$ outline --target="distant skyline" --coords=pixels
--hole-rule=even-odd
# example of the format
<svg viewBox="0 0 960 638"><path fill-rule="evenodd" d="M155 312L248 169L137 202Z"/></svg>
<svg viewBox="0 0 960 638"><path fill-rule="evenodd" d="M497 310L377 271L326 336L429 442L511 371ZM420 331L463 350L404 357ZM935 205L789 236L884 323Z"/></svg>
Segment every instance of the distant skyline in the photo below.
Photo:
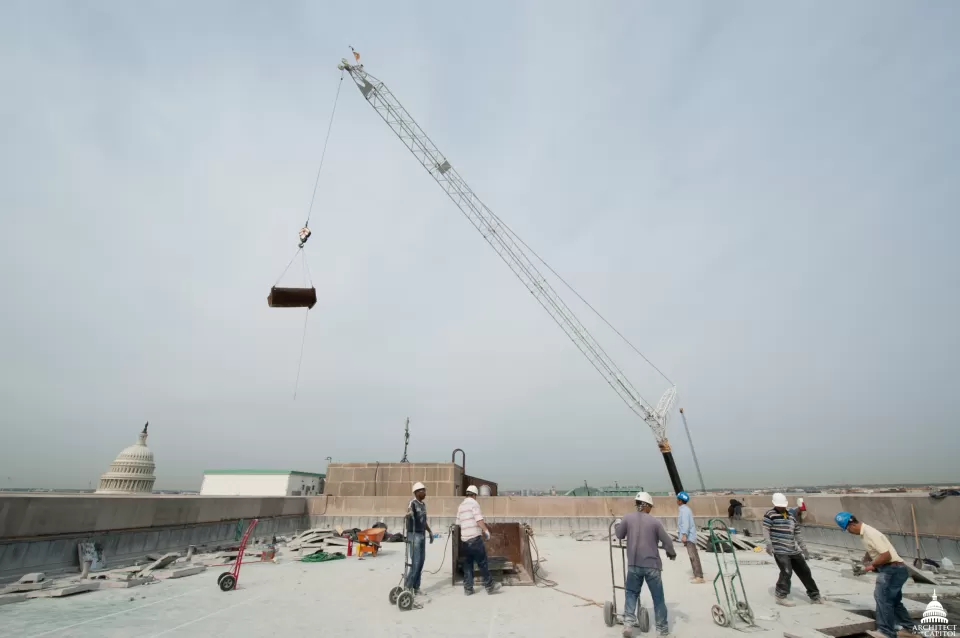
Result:
<svg viewBox="0 0 960 638"><path fill-rule="evenodd" d="M960 179L960 126L960 4L939 2L671 3L536 1L450 5L274 3L214 0L190 4L11 0L0 5L0 293L4 304L0 319L0 486L83 487L96 480L149 419L158 489L196 489L205 468L286 467L323 472L326 460L400 461L405 418L411 418L410 461L446 461L454 448L466 449L469 472L508 486L635 483L659 492L671 486L651 431L629 411L348 81L344 80L314 207L306 256L319 301L309 315L298 395L293 399L305 313L266 307L266 295L292 254L308 207L340 73L335 67L354 45L367 69L391 88L481 199L677 384L707 485L934 482L955 474L960 414ZM552 282L650 404L670 386L569 292ZM689 446L675 410L667 427L685 487L698 487ZM303 282L297 265L282 283Z"/></svg>

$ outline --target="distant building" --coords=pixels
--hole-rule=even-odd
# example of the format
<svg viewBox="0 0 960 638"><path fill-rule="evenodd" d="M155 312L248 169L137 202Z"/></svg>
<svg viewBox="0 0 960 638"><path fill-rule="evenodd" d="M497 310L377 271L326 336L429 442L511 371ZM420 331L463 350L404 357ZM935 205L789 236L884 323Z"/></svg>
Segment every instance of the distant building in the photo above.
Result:
<svg viewBox="0 0 960 638"><path fill-rule="evenodd" d="M109 471L101 475L96 493L107 494L122 494L151 493L156 479L155 474L155 465L153 452L146 446L148 422L140 433L136 443L122 450L111 465Z"/></svg>
<svg viewBox="0 0 960 638"><path fill-rule="evenodd" d="M205 470L200 495L221 496L304 496L320 494L323 490L325 475L321 474L286 470L223 469L225 470Z"/></svg>
<svg viewBox="0 0 960 638"><path fill-rule="evenodd" d="M639 492L645 491L642 486L617 486L599 487L599 488L584 486L580 486L565 493L566 496L589 496L612 497L633 497Z"/></svg>

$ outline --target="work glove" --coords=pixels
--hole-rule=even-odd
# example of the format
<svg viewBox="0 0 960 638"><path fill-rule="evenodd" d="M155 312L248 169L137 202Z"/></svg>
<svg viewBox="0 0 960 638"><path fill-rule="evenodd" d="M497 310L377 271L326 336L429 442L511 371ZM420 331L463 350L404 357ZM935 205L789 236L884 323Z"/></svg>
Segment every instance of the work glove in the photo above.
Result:
<svg viewBox="0 0 960 638"><path fill-rule="evenodd" d="M771 556L775 555L774 554L773 547L769 543L766 547L766 553Z"/></svg>
<svg viewBox="0 0 960 638"><path fill-rule="evenodd" d="M434 536L431 532L430 539L430 544L433 544L434 540Z"/></svg>
<svg viewBox="0 0 960 638"><path fill-rule="evenodd" d="M805 550L803 553L805 560L811 560L811 556L810 552Z"/></svg>
<svg viewBox="0 0 960 638"><path fill-rule="evenodd" d="M676 560L677 556L676 552L671 554L667 554L669 560L673 561Z"/></svg>
<svg viewBox="0 0 960 638"><path fill-rule="evenodd" d="M491 539L491 535L489 531L484 531L484 536L485 540L489 541Z"/></svg>

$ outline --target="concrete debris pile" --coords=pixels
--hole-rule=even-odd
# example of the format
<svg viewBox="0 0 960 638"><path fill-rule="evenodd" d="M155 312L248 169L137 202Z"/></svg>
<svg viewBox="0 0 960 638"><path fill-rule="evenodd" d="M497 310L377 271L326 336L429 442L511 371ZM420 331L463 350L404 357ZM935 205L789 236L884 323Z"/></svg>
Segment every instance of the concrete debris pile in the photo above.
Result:
<svg viewBox="0 0 960 638"><path fill-rule="evenodd" d="M293 552L299 552L300 558L319 552L349 556L355 554L359 556L368 555L376 556L382 543L386 540L390 542L395 542L396 534L390 537L384 524L378 523L374 527L363 530L357 528L346 530L341 529L316 528L305 531L293 537L286 545L286 549Z"/></svg>
<svg viewBox="0 0 960 638"><path fill-rule="evenodd" d="M715 534L720 542L720 547L724 553L728 553L734 550L755 552L764 550L766 541L762 538L743 536L739 534L730 535L728 531L722 530L715 530ZM712 553L714 550L710 538L710 532L698 529L696 543L699 549ZM679 534L675 532L671 534L673 540L679 542Z"/></svg>
<svg viewBox="0 0 960 638"><path fill-rule="evenodd" d="M182 578L204 572L208 566L204 564L192 564L193 548L191 548L185 558L178 553L168 553L163 555L149 556L150 562L145 565L137 565L91 572L91 560L85 560L78 575L55 578L47 578L46 574L40 572L25 574L17 582L0 588L0 605L7 604L33 598L59 598L94 591L112 589L124 589L154 583L161 580Z"/></svg>

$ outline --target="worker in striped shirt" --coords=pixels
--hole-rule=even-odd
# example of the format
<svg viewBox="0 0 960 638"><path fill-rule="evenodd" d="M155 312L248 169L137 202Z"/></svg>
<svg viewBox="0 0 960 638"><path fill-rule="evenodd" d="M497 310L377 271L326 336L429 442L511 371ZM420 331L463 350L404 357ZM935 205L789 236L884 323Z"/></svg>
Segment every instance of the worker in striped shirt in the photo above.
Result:
<svg viewBox="0 0 960 638"><path fill-rule="evenodd" d="M466 498L459 506L457 516L457 523L460 528L460 554L464 576L464 591L467 596L474 594L474 563L479 567L484 586L488 594L492 594L498 591L502 585L494 583L489 568L484 539L489 540L491 536L489 528L485 522L479 504L476 499L479 490L471 484L466 491Z"/></svg>
<svg viewBox="0 0 960 638"><path fill-rule="evenodd" d="M766 552L774 557L780 570L780 575L775 588L776 603L788 607L796 606L786 599L791 589L792 574L795 572L802 582L811 601L815 604L824 604L806 559L810 557L801 532L800 525L792 513L787 510L788 502L784 494L775 493L772 500L773 508L765 513L763 520L763 527L766 540Z"/></svg>

